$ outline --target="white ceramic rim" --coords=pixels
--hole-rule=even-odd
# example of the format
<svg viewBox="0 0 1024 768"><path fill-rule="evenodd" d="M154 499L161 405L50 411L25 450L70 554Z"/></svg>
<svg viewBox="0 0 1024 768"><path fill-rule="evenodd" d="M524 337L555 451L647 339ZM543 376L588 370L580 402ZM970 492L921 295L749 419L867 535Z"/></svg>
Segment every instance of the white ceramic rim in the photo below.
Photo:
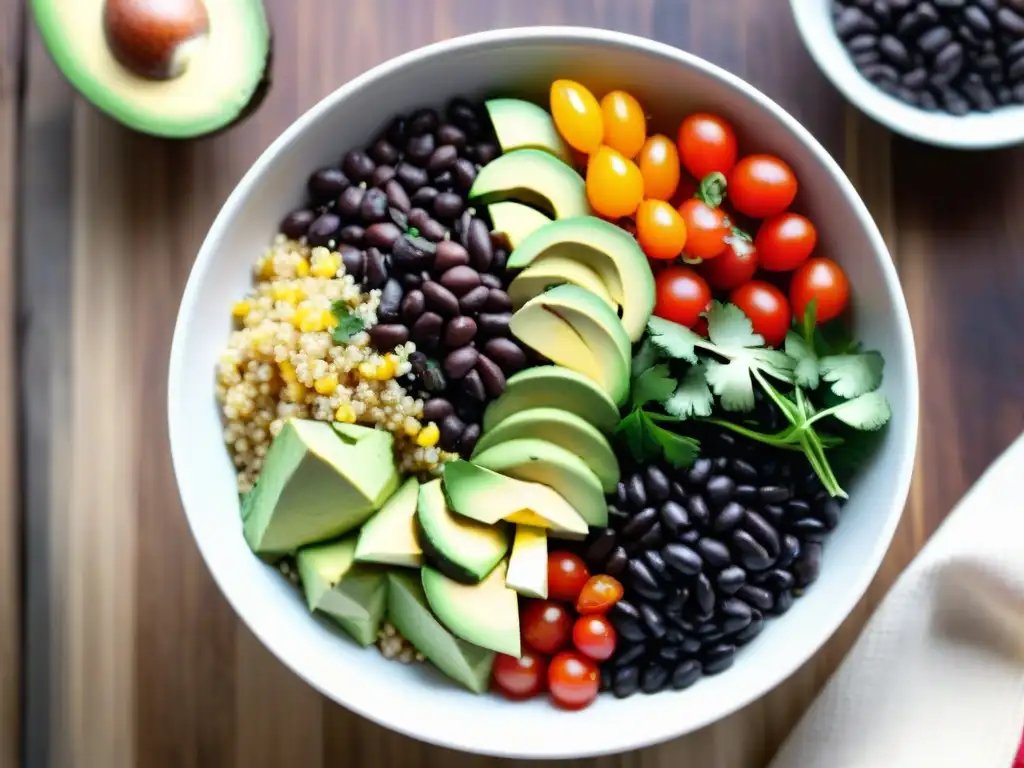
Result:
<svg viewBox="0 0 1024 768"><path fill-rule="evenodd" d="M879 230L853 186L835 160L799 122L768 97L738 77L698 57L665 44L629 34L593 28L564 26L537 26L479 32L427 45L383 62L338 88L299 117L263 152L233 190L214 221L196 259L183 294L173 336L168 377L168 413L171 456L180 495L184 497L179 472L188 466L180 450L188 428L179 410L181 384L186 376L183 341L187 319L193 315L197 294L216 255L216 246L240 205L255 186L274 157L322 115L349 94L421 59L446 51L466 51L518 40L552 41L580 40L637 50L703 71L761 106L802 141L833 178L867 233L889 290L901 296L898 276ZM815 655L857 605L876 574L892 540L908 495L915 456L919 414L919 388L913 332L905 302L897 302L892 316L898 331L907 341L902 362L909 380L903 383L912 394L907 403L907 445L903 445L885 525L872 550L863 554L869 566L846 593L846 600L833 602L831 611L821 617L821 639L809 646L807 655L778 668L775 681L754 685L723 707L709 710L682 729L675 724L668 711L658 721L635 723L615 733L596 733L594 743L584 749L537 748L527 739L520 740L518 752L491 748L472 739L449 734L445 737L389 722L367 710L356 697L346 701L334 697L308 668L298 670L283 644L257 631L232 594L239 588L229 571L219 566L214 542L199 539L188 508L184 510L198 548L219 589L238 616L277 658L322 695L390 730L438 746L492 756L531 759L565 759L599 756L648 747L703 728L736 712L778 686Z"/></svg>

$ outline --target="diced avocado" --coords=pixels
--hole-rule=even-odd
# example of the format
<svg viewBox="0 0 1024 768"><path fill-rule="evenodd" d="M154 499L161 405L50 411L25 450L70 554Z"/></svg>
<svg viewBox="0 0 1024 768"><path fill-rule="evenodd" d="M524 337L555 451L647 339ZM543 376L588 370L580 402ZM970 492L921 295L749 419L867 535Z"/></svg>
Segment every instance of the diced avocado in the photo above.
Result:
<svg viewBox="0 0 1024 768"><path fill-rule="evenodd" d="M572 163L572 156L568 146L559 134L549 113L539 106L531 102L512 98L497 98L486 101L485 105L502 151L507 153L518 149L529 148L545 151L567 163Z"/></svg>
<svg viewBox="0 0 1024 768"><path fill-rule="evenodd" d="M582 459L601 482L605 494L614 492L621 476L617 458L608 440L597 428L576 414L556 408L540 407L521 411L510 416L490 430L483 433L474 450L474 457L494 446L513 440L524 438L538 438L559 446Z"/></svg>
<svg viewBox="0 0 1024 768"><path fill-rule="evenodd" d="M439 478L419 486L417 517L420 541L428 561L451 578L473 585L485 578L508 551L509 541L505 525L486 525L461 515L457 516L449 511Z"/></svg>
<svg viewBox="0 0 1024 768"><path fill-rule="evenodd" d="M417 568L422 564L422 552L416 529L416 514L420 482L410 476L388 500L380 510L361 527L355 557L358 561Z"/></svg>
<svg viewBox="0 0 1024 768"><path fill-rule="evenodd" d="M550 529L554 533L568 537L585 536L588 531L587 523L565 498L546 485L518 480L463 460L446 462L443 479L444 491L451 509L457 514L488 525L496 523L500 520Z"/></svg>
<svg viewBox="0 0 1024 768"><path fill-rule="evenodd" d="M460 640L449 631L436 619L428 604L420 579L407 573L392 572L388 574L388 619L403 637L445 675L475 693L481 693L487 690L494 657L494 652Z"/></svg>
<svg viewBox="0 0 1024 768"><path fill-rule="evenodd" d="M544 440L535 438L523 438L500 443L474 457L473 462L477 465L517 479L547 485L565 499L590 526L603 527L607 525L607 508L601 482L582 459L564 448Z"/></svg>
<svg viewBox="0 0 1024 768"><path fill-rule="evenodd" d="M293 552L302 546L336 537L359 526L390 497L400 481L392 453L393 437L386 431L352 425L333 425L320 421L292 419L286 422L268 450L259 479L243 502L242 511L244 536L256 554L271 556Z"/></svg>
<svg viewBox="0 0 1024 768"><path fill-rule="evenodd" d="M546 365L526 369L508 378L505 392L486 408L483 420L483 434L494 428L505 419L521 411L538 407L549 407L563 410L579 415L608 435L615 430L620 420L619 409L603 390L592 380L570 369L555 365Z"/></svg>
<svg viewBox="0 0 1024 768"><path fill-rule="evenodd" d="M487 207L493 227L493 231L503 233L507 238L511 246L514 250L531 233L542 226L551 222L550 218L534 208L514 201L496 202Z"/></svg>
<svg viewBox="0 0 1024 768"><path fill-rule="evenodd" d="M514 309L518 309L533 297L555 286L568 283L579 286L589 291L617 312L619 306L612 299L599 275L592 269L581 262L562 256L551 256L534 262L513 279L507 291Z"/></svg>
<svg viewBox="0 0 1024 768"><path fill-rule="evenodd" d="M502 560L483 581L474 585L466 585L453 580L436 569L425 566L422 570L422 583L428 604L441 623L457 636L474 645L518 658L521 654L517 592L506 586L507 560Z"/></svg>
<svg viewBox="0 0 1024 768"><path fill-rule="evenodd" d="M517 525L505 585L524 596L546 599L548 595L547 570L547 535L544 529L526 525Z"/></svg>
<svg viewBox="0 0 1024 768"><path fill-rule="evenodd" d="M559 219L589 215L590 210L583 178L568 165L547 152L535 149L519 149L500 156L483 167L480 171L470 191L469 197L479 204L489 204L500 201L513 200L530 204Z"/></svg>
<svg viewBox="0 0 1024 768"><path fill-rule="evenodd" d="M356 538L354 534L345 538L300 549L295 558L309 609L326 613L361 645L368 646L374 642L386 607L386 591L385 570L372 566L360 565L355 562Z"/></svg>
<svg viewBox="0 0 1024 768"><path fill-rule="evenodd" d="M564 217L533 232L513 251L508 261L508 269L522 269L541 259L557 255L580 261L590 267L600 275L611 297L622 308L622 322L631 341L640 340L655 304L655 288L653 275L643 252L634 238L618 226L593 216L575 218Z"/></svg>

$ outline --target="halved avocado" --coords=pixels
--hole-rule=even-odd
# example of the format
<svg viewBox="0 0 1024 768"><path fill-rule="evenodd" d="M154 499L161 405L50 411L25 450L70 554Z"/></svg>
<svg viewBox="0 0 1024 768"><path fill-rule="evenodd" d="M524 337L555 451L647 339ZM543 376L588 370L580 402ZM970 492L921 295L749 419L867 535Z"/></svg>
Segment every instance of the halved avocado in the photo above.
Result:
<svg viewBox="0 0 1024 768"><path fill-rule="evenodd" d="M418 502L419 483L416 479L410 476L377 513L363 525L359 532L355 557L358 561L417 568L422 564L422 550L416 530L416 514Z"/></svg>
<svg viewBox="0 0 1024 768"><path fill-rule="evenodd" d="M550 218L536 209L524 204L512 201L492 203L487 209L492 223L492 231L504 234L509 241L510 246L514 249L518 247L525 238L541 227L551 222Z"/></svg>
<svg viewBox="0 0 1024 768"><path fill-rule="evenodd" d="M480 453L473 461L479 466L521 480L547 485L566 500L590 526L602 527L607 525L607 507L601 482L582 459L566 449L542 439L532 438L521 438L501 443Z"/></svg>
<svg viewBox="0 0 1024 768"><path fill-rule="evenodd" d="M506 586L507 561L503 560L491 572L487 578L475 585L462 584L429 567L422 568L422 582L427 601L436 617L455 635L474 645L518 658L521 654L517 592Z"/></svg>
<svg viewBox="0 0 1024 768"><path fill-rule="evenodd" d="M439 478L420 486L417 513L419 539L429 562L453 579L470 584L478 583L490 573L508 550L509 544L508 535L504 524L485 525L463 516L456 516L448 509Z"/></svg>
<svg viewBox="0 0 1024 768"><path fill-rule="evenodd" d="M543 258L532 264L515 277L509 287L508 294L514 309L518 309L533 297L555 286L565 284L574 284L589 291L617 312L619 306L612 299L601 277L592 269L581 262L563 256L552 256Z"/></svg>
<svg viewBox="0 0 1024 768"><path fill-rule="evenodd" d="M478 203L487 204L507 200L513 200L530 204L552 215L558 220L587 215L591 212L583 178L568 165L547 152L535 149L520 149L500 156L483 167L480 171L470 191L469 197Z"/></svg>
<svg viewBox="0 0 1024 768"><path fill-rule="evenodd" d="M548 595L547 564L547 534L545 529L526 525L517 525L506 578L506 586L527 597L546 599Z"/></svg>
<svg viewBox="0 0 1024 768"><path fill-rule="evenodd" d="M618 226L593 216L570 218L564 217L533 232L509 255L508 269L522 269L542 259L557 255L579 261L596 271L601 277L611 297L622 309L622 322L631 341L638 341L643 334L655 303L654 278L645 256L635 239Z"/></svg>
<svg viewBox="0 0 1024 768"><path fill-rule="evenodd" d="M157 4L127 0L32 0L31 6L44 43L61 72L86 99L119 122L139 132L170 138L189 138L217 131L248 115L261 100L269 82L266 78L271 50L271 37L266 13L261 0L189 0Z"/></svg>
<svg viewBox="0 0 1024 768"><path fill-rule="evenodd" d="M486 101L485 105L501 149L506 153L519 149L530 148L548 152L566 163L572 164L572 156L569 148L558 132L550 114L542 108L532 102L511 98L497 98Z"/></svg>
<svg viewBox="0 0 1024 768"><path fill-rule="evenodd" d="M486 408L483 420L483 434L494 428L504 420L521 411L538 407L549 407L563 410L580 416L606 434L613 433L620 420L619 408L593 380L568 368L556 365L546 365L526 369L508 378L505 392Z"/></svg>
<svg viewBox="0 0 1024 768"><path fill-rule="evenodd" d="M534 438L545 440L566 450L582 459L598 478L605 493L613 493L621 476L617 458L607 438L595 427L580 416L557 408L540 407L521 411L507 418L490 430L482 434L474 450L474 457L495 446L508 441L525 438Z"/></svg>

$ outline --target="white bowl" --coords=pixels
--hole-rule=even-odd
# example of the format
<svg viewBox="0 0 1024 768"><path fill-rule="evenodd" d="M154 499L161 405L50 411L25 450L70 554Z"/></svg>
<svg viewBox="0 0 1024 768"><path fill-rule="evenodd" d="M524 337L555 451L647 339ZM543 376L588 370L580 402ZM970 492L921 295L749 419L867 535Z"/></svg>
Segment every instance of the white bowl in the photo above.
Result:
<svg viewBox="0 0 1024 768"><path fill-rule="evenodd" d="M174 334L169 375L169 425L173 462L185 512L199 548L218 585L244 622L277 657L323 694L371 720L424 741L471 752L528 758L578 757L629 750L676 737L720 719L769 691L807 661L838 627L866 590L891 540L908 493L918 423L918 381L911 327L898 278L879 232L849 181L827 152L794 118L742 80L682 51L641 38L594 29L537 27L486 32L431 45L388 61L344 85L301 117L259 158L228 199L205 240L184 293ZM605 696L581 713L558 712L544 698L522 704L463 692L426 666L418 669L384 660L375 650L361 650L327 622L312 618L294 589L274 570L252 555L242 537L234 473L222 441L221 421L213 393L213 370L230 328L230 305L250 287L250 268L275 231L280 217L300 201L307 173L370 139L392 113L423 104L439 104L455 94L511 93L542 98L555 77L579 78L600 93L614 86L629 89L673 134L682 116L696 109L714 109L737 125L743 149L776 151L794 167L802 185L801 204L820 228L820 252L836 255L846 268L855 291L859 337L886 356L885 389L895 413L886 441L853 487L844 520L827 546L822 577L792 609L739 654L729 672L704 679L687 691L619 700Z"/></svg>
<svg viewBox="0 0 1024 768"><path fill-rule="evenodd" d="M847 99L872 118L896 132L921 142L958 149L991 149L1024 142L1024 105L1002 107L990 113L973 112L960 117L941 112L930 112L916 108L884 92L862 76L853 63L834 30L831 11L831 0L790 0L796 24L805 44L817 65Z"/></svg>

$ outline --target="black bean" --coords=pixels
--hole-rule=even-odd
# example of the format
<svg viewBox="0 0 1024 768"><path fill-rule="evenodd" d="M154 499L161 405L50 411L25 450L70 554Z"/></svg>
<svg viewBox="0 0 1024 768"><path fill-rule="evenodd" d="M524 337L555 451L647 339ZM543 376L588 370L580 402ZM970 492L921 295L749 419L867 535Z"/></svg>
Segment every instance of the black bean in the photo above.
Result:
<svg viewBox="0 0 1024 768"><path fill-rule="evenodd" d="M521 370L526 364L526 356L522 349L514 342L508 339L495 338L489 340L483 347L484 354L496 363L507 376Z"/></svg>
<svg viewBox="0 0 1024 768"><path fill-rule="evenodd" d="M425 166L429 161L435 149L435 143L434 136L429 133L422 133L409 139L406 146L405 157L413 163L419 166Z"/></svg>
<svg viewBox="0 0 1024 768"><path fill-rule="evenodd" d="M640 614L638 610L632 603L625 600L620 600L613 605L608 614L609 619L615 627L618 633L627 640L635 642L645 641L648 637L640 625Z"/></svg>
<svg viewBox="0 0 1024 768"><path fill-rule="evenodd" d="M450 352L445 358L443 364L443 368L446 375L451 379L459 379L468 374L476 364L479 354L476 350L470 347L463 347Z"/></svg>
<svg viewBox="0 0 1024 768"><path fill-rule="evenodd" d="M785 504L785 514L788 519L792 519L796 518L809 516L811 513L811 506L807 501L800 499L792 499Z"/></svg>
<svg viewBox="0 0 1024 768"><path fill-rule="evenodd" d="M459 307L458 300L453 293L439 283L431 281L426 283L421 287L426 301L427 307L441 315L451 317L459 314Z"/></svg>
<svg viewBox="0 0 1024 768"><path fill-rule="evenodd" d="M662 638L666 633L666 628L664 620L659 612L652 606L642 603L639 607L639 612L643 628L646 630L647 634L654 638Z"/></svg>
<svg viewBox="0 0 1024 768"><path fill-rule="evenodd" d="M479 271L484 272L490 268L493 257L493 249L488 226L482 219L474 218L469 225L466 237L466 247L469 252L473 266Z"/></svg>
<svg viewBox="0 0 1024 768"><path fill-rule="evenodd" d="M483 286L479 286L469 291L459 299L459 305L462 312L469 314L475 313L482 309L489 296L489 289Z"/></svg>
<svg viewBox="0 0 1024 768"><path fill-rule="evenodd" d="M617 539L615 531L610 528L604 528L599 531L588 546L585 552L585 560L591 565L592 571L603 567L605 560L611 553L615 546Z"/></svg>
<svg viewBox="0 0 1024 768"><path fill-rule="evenodd" d="M865 32L876 32L878 28L878 23L858 7L847 7L834 19L835 31L840 38L845 40L857 34Z"/></svg>
<svg viewBox="0 0 1024 768"><path fill-rule="evenodd" d="M487 396L485 388L478 372L474 369L469 371L461 380L461 386L466 395L475 401L480 402L485 401Z"/></svg>
<svg viewBox="0 0 1024 768"><path fill-rule="evenodd" d="M710 459L704 458L698 458L687 472L686 479L687 483L696 487L701 487L705 485L710 477L712 469L712 464Z"/></svg>
<svg viewBox="0 0 1024 768"><path fill-rule="evenodd" d="M622 546L616 546L605 563L604 569L607 574L617 578L621 576L625 571L629 561L628 554Z"/></svg>
<svg viewBox="0 0 1024 768"><path fill-rule="evenodd" d="M996 13L996 24L1003 30L1015 36L1019 36L1024 35L1024 16L1011 8L1005 6L1000 8Z"/></svg>
<svg viewBox="0 0 1024 768"><path fill-rule="evenodd" d="M811 517L800 519L792 523L791 527L796 534L801 538L808 541L823 541L827 536L828 532L821 520Z"/></svg>
<svg viewBox="0 0 1024 768"><path fill-rule="evenodd" d="M447 323L443 336L443 343L448 347L453 349L466 346L474 338L477 329L475 321L469 317L461 316L453 318Z"/></svg>
<svg viewBox="0 0 1024 768"><path fill-rule="evenodd" d="M757 608L763 612L769 611L774 604L774 598L770 592L762 588L748 584L741 587L736 596L741 599L753 608Z"/></svg>
<svg viewBox="0 0 1024 768"><path fill-rule="evenodd" d="M460 158L454 162L452 170L456 188L464 192L468 192L472 186L476 178L476 170L472 163L468 159Z"/></svg>
<svg viewBox="0 0 1024 768"><path fill-rule="evenodd" d="M716 585L721 593L729 595L735 594L737 590L746 583L746 572L741 568L737 566L730 566L719 572L716 577Z"/></svg>
<svg viewBox="0 0 1024 768"><path fill-rule="evenodd" d="M689 597L689 589L686 587L677 587L667 598L663 605L666 613L678 613L682 611Z"/></svg>
<svg viewBox="0 0 1024 768"><path fill-rule="evenodd" d="M912 62L911 57L905 46L899 39L892 35L883 35L879 40L879 49L884 57L895 66L901 69L907 69L911 67Z"/></svg>
<svg viewBox="0 0 1024 768"><path fill-rule="evenodd" d="M372 225L365 230L364 240L367 245L390 250L394 243L401 235L401 231L395 224L388 222L379 222Z"/></svg>
<svg viewBox="0 0 1024 768"><path fill-rule="evenodd" d="M881 55L879 51L875 49L870 49L870 50L859 52L852 57L854 64L861 70L870 65L878 63L881 59Z"/></svg>
<svg viewBox="0 0 1024 768"><path fill-rule="evenodd" d="M338 234L338 239L342 242L357 247L364 245L364 240L366 231L362 226L351 224L342 228Z"/></svg>
<svg viewBox="0 0 1024 768"><path fill-rule="evenodd" d="M476 150L477 160L481 166L486 165L498 157L500 153L500 149L497 144L490 142L482 142L476 145Z"/></svg>
<svg viewBox="0 0 1024 768"><path fill-rule="evenodd" d="M743 530L733 532L733 541L740 555L740 561L745 568L756 571L766 569L772 565L773 559L764 547L755 540L750 534Z"/></svg>
<svg viewBox="0 0 1024 768"><path fill-rule="evenodd" d="M733 459L730 463L730 471L734 479L742 483L756 483L758 475L756 468L750 463L742 459Z"/></svg>
<svg viewBox="0 0 1024 768"><path fill-rule="evenodd" d="M940 50L934 59L933 66L935 73L941 75L944 80L948 82L954 79L959 75L964 62L964 50L962 44L955 42L951 42Z"/></svg>
<svg viewBox="0 0 1024 768"><path fill-rule="evenodd" d="M501 290L504 287L501 279L498 275L491 273L483 273L481 276L481 284L487 286L487 287ZM496 269L496 260L492 265L492 270ZM495 251L496 255L499 252Z"/></svg>
<svg viewBox="0 0 1024 768"><path fill-rule="evenodd" d="M394 178L396 172L393 166L387 165L378 165L375 169L371 177L370 184L374 187L383 187L386 183Z"/></svg>
<svg viewBox="0 0 1024 768"><path fill-rule="evenodd" d="M670 494L670 486L668 478L661 468L654 464L650 464L644 471L644 482L648 498L653 502L659 502L668 499Z"/></svg>
<svg viewBox="0 0 1024 768"><path fill-rule="evenodd" d="M369 331L371 342L375 348L381 351L390 351L400 344L404 344L409 338L409 330L405 325L389 323L390 324L379 324L372 327Z"/></svg>
<svg viewBox="0 0 1024 768"><path fill-rule="evenodd" d="M361 203L366 191L363 187L353 186L345 190L338 199L337 206L338 211L343 215L347 217L354 217L358 215Z"/></svg>
<svg viewBox="0 0 1024 768"><path fill-rule="evenodd" d="M464 201L462 197L452 192L442 192L435 198L433 207L436 216L441 219L452 220L459 216L464 207Z"/></svg>
<svg viewBox="0 0 1024 768"><path fill-rule="evenodd" d="M341 221L337 215L328 212L322 214L311 223L306 234L309 244L316 246L325 246L334 241L338 233Z"/></svg>
<svg viewBox="0 0 1024 768"><path fill-rule="evenodd" d="M612 662L615 667L622 667L633 663L646 653L648 647L643 643L628 644L624 644L618 648Z"/></svg>
<svg viewBox="0 0 1024 768"><path fill-rule="evenodd" d="M712 465L713 471L718 472L725 472L728 467L729 459L725 457L720 457L712 460Z"/></svg>
<svg viewBox="0 0 1024 768"><path fill-rule="evenodd" d="M413 112L409 119L408 132L414 136L428 132L433 132L438 127L440 120L437 111L431 108L420 108Z"/></svg>
<svg viewBox="0 0 1024 768"><path fill-rule="evenodd" d="M426 186L428 179L426 170L406 162L401 162L396 169L396 179L410 194L414 193L422 187ZM412 199L413 204L417 204L415 198Z"/></svg>
<svg viewBox="0 0 1024 768"><path fill-rule="evenodd" d="M646 507L648 503L647 492L642 475L638 474L634 474L629 479L626 486L627 492L627 498L629 502L634 508L639 509Z"/></svg>
<svg viewBox="0 0 1024 768"><path fill-rule="evenodd" d="M379 323L393 323L398 321L399 317L399 311L403 296L403 290L401 285L398 280L392 278L387 280L382 290L380 302L377 314Z"/></svg>
<svg viewBox="0 0 1024 768"><path fill-rule="evenodd" d="M1010 80L1014 82L1024 78L1024 56L1021 57L1012 62L1007 70L1007 74Z"/></svg>
<svg viewBox="0 0 1024 768"><path fill-rule="evenodd" d="M490 288L487 300L484 305L483 309L487 312L492 313L498 313L507 312L512 309L512 305L507 293L503 290L496 288Z"/></svg>
<svg viewBox="0 0 1024 768"><path fill-rule="evenodd" d="M736 528L744 519L746 512L743 506L733 501L729 501L722 510L715 518L712 527L715 532L719 534L725 534Z"/></svg>
<svg viewBox="0 0 1024 768"><path fill-rule="evenodd" d="M476 366L476 370L479 374L488 395L493 398L497 397L504 392L506 385L506 378L500 367L490 359L484 355L480 355Z"/></svg>
<svg viewBox="0 0 1024 768"><path fill-rule="evenodd" d="M710 520L710 512L703 497L699 494L695 494L690 496L687 502L687 507L691 521L697 526L701 527L705 527Z"/></svg>
<svg viewBox="0 0 1024 768"><path fill-rule="evenodd" d="M649 694L657 693L665 688L669 681L669 673L665 668L657 664L651 663L642 671L641 678L640 687L643 692Z"/></svg>
<svg viewBox="0 0 1024 768"><path fill-rule="evenodd" d="M732 641L737 645L745 645L755 638L761 632L764 627L764 619L760 611L754 610L752 613L752 620L746 627L738 632L733 636Z"/></svg>
<svg viewBox="0 0 1024 768"><path fill-rule="evenodd" d="M973 5L966 8L963 12L963 18L972 29L981 35L986 36L992 33L992 25L989 16L979 7Z"/></svg>
<svg viewBox="0 0 1024 768"><path fill-rule="evenodd" d="M702 667L705 675L712 675L720 673L731 667L735 659L736 646L728 643L719 643L704 652L704 658Z"/></svg>
<svg viewBox="0 0 1024 768"><path fill-rule="evenodd" d="M759 490L759 497L762 503L769 504L777 504L787 501L791 495L789 489L785 487L776 485L762 486Z"/></svg>
<svg viewBox="0 0 1024 768"><path fill-rule="evenodd" d="M676 666L672 674L671 685L676 690L682 690L691 686L700 678L702 671L700 663L696 660L692 659L682 661L678 666Z"/></svg>
<svg viewBox="0 0 1024 768"><path fill-rule="evenodd" d="M356 281L360 281L362 277L364 261L364 255L362 251L349 245L342 245L339 249L345 271L345 273L351 275Z"/></svg>
<svg viewBox="0 0 1024 768"><path fill-rule="evenodd" d="M676 501L670 500L661 505L659 512L660 518L663 528L672 536L677 536L685 529L689 526L689 517L685 509Z"/></svg>
<svg viewBox="0 0 1024 768"><path fill-rule="evenodd" d="M963 7L967 0L932 0L933 4L938 8L950 9L954 9Z"/></svg>
<svg viewBox="0 0 1024 768"><path fill-rule="evenodd" d="M660 522L655 522L653 526L635 542L640 547L651 549L658 549L665 545L666 541L661 526Z"/></svg>
<svg viewBox="0 0 1024 768"><path fill-rule="evenodd" d="M435 363L426 368L426 369L421 375L423 386L426 391L430 393L440 393L446 390L448 385L443 373L438 365Z"/></svg>
<svg viewBox="0 0 1024 768"><path fill-rule="evenodd" d="M661 554L667 564L681 573L690 576L698 574L703 569L703 562L701 556L688 546L678 543L668 543L661 549Z"/></svg>
<svg viewBox="0 0 1024 768"><path fill-rule="evenodd" d="M478 273L470 267L464 265L453 267L445 272L440 278L440 283L451 292L454 296L459 297L464 295L473 289L479 286L480 278Z"/></svg>
<svg viewBox="0 0 1024 768"><path fill-rule="evenodd" d="M280 232L290 239L297 240L305 236L310 226L316 218L316 214L312 211L307 209L299 209L288 214L281 222L279 226Z"/></svg>
<svg viewBox="0 0 1024 768"><path fill-rule="evenodd" d="M453 407L450 401L441 397L435 397L427 400L424 404L422 412L423 421L438 423L453 412Z"/></svg>
<svg viewBox="0 0 1024 768"><path fill-rule="evenodd" d="M469 261L469 256L467 251L459 244L450 240L446 240L438 243L434 263L434 270L438 273L443 273L453 268L468 265ZM476 280L479 282L479 275Z"/></svg>
<svg viewBox="0 0 1024 768"><path fill-rule="evenodd" d="M375 164L365 151L358 150L350 150L344 157L342 165L342 170L351 182L356 183L369 180L375 168Z"/></svg>
<svg viewBox="0 0 1024 768"><path fill-rule="evenodd" d="M802 552L792 565L792 571L796 579L796 587L803 588L816 581L820 573L822 548L820 543L814 542L807 542L802 548Z"/></svg>
<svg viewBox="0 0 1024 768"><path fill-rule="evenodd" d="M770 556L777 557L780 553L781 546L779 536L775 529L758 513L748 510L745 515L744 527L752 536L755 540L763 546Z"/></svg>
<svg viewBox="0 0 1024 768"><path fill-rule="evenodd" d="M715 475L708 480L705 493L707 499L714 508L721 509L730 500L735 489L735 484L731 477L724 475Z"/></svg>
<svg viewBox="0 0 1024 768"><path fill-rule="evenodd" d="M412 337L417 344L429 347L435 347L440 341L441 333L443 325L443 320L441 316L433 312L428 311L420 315L411 328Z"/></svg>
<svg viewBox="0 0 1024 768"><path fill-rule="evenodd" d="M437 243L442 242L445 238L447 234L447 230L444 225L434 219L429 219L420 230L423 237L432 242Z"/></svg>
<svg viewBox="0 0 1024 768"><path fill-rule="evenodd" d="M452 192L454 188L454 176L451 170L443 170L434 176L434 184L440 191L447 192Z"/></svg>
<svg viewBox="0 0 1024 768"><path fill-rule="evenodd" d="M866 33L855 36L847 41L846 46L850 52L857 53L872 49L874 48L877 42L877 38L874 34Z"/></svg>
<svg viewBox="0 0 1024 768"><path fill-rule="evenodd" d="M430 219L426 209L432 209L433 202L439 193L436 188L429 186L423 186L413 192L410 199L411 204L417 208L423 209L422 216L420 223L413 222L410 215L410 223L418 227Z"/></svg>
<svg viewBox="0 0 1024 768"><path fill-rule="evenodd" d="M399 152L392 143L385 138L379 138L371 147L369 151L370 157L376 162L380 164L394 165L399 160Z"/></svg>
<svg viewBox="0 0 1024 768"><path fill-rule="evenodd" d="M351 184L348 178L339 168L326 167L313 172L307 182L307 190L314 201L324 204L340 195Z"/></svg>
<svg viewBox="0 0 1024 768"><path fill-rule="evenodd" d="M922 88L926 83L928 75L927 71L922 67L918 67L908 72L901 76L901 83L909 88L916 89Z"/></svg>
<svg viewBox="0 0 1024 768"><path fill-rule="evenodd" d="M725 544L715 539L709 538L701 538L697 544L697 550L704 561L714 568L723 568L729 565L731 561L728 548Z"/></svg>
<svg viewBox="0 0 1024 768"><path fill-rule="evenodd" d="M658 513L656 509L652 507L648 507L643 509L632 517L626 525L621 529L620 533L627 539L637 539L644 535L658 520Z"/></svg>
<svg viewBox="0 0 1024 768"><path fill-rule="evenodd" d="M508 334L511 317L511 313L506 312L504 313L482 313L478 315L478 322L481 330L489 336L503 336Z"/></svg>
<svg viewBox="0 0 1024 768"><path fill-rule="evenodd" d="M934 56L952 40L952 34L949 29L943 26L936 26L926 32L918 38L917 43L918 47L926 54L930 56Z"/></svg>
<svg viewBox="0 0 1024 768"><path fill-rule="evenodd" d="M435 134L437 141L442 144L452 145L456 150L460 150L465 146L466 140L464 132L456 126L451 124L446 123L438 128Z"/></svg>
<svg viewBox="0 0 1024 768"><path fill-rule="evenodd" d="M758 490L756 486L743 484L737 486L733 494L733 501L743 504L754 504L758 498Z"/></svg>
<svg viewBox="0 0 1024 768"><path fill-rule="evenodd" d="M795 580L792 574L782 568L775 568L767 573L767 577L765 583L775 591L784 591L792 589L795 585Z"/></svg>
<svg viewBox="0 0 1024 768"><path fill-rule="evenodd" d="M451 168L458 158L458 151L456 147L450 144L446 144L437 147L429 159L427 165L427 169L432 176L440 173Z"/></svg>
<svg viewBox="0 0 1024 768"><path fill-rule="evenodd" d="M612 689L613 695L618 698L626 698L634 694L639 690L640 684L640 673L638 667L634 665L628 665L620 668L615 671L612 681Z"/></svg>
<svg viewBox="0 0 1024 768"><path fill-rule="evenodd" d="M440 434L439 444L443 450L450 451L454 451L457 446L465 428L465 424L456 414L450 414L442 420L438 426Z"/></svg>
<svg viewBox="0 0 1024 768"><path fill-rule="evenodd" d="M658 649L657 655L660 660L670 662L677 662L682 655L682 653L679 648L674 646L663 646Z"/></svg>
<svg viewBox="0 0 1024 768"><path fill-rule="evenodd" d="M798 539L791 534L786 534L782 537L780 554L776 561L776 565L781 568L788 567L799 555L801 551L801 545Z"/></svg>
<svg viewBox="0 0 1024 768"><path fill-rule="evenodd" d="M816 516L820 519L827 530L831 531L838 525L841 514L841 507L839 502L833 498L828 498L823 503L816 506Z"/></svg>
<svg viewBox="0 0 1024 768"><path fill-rule="evenodd" d="M750 606L746 603L739 599L731 598L722 602L721 609L724 615L722 623L722 629L727 634L733 634L747 627L752 620L753 616Z"/></svg>

